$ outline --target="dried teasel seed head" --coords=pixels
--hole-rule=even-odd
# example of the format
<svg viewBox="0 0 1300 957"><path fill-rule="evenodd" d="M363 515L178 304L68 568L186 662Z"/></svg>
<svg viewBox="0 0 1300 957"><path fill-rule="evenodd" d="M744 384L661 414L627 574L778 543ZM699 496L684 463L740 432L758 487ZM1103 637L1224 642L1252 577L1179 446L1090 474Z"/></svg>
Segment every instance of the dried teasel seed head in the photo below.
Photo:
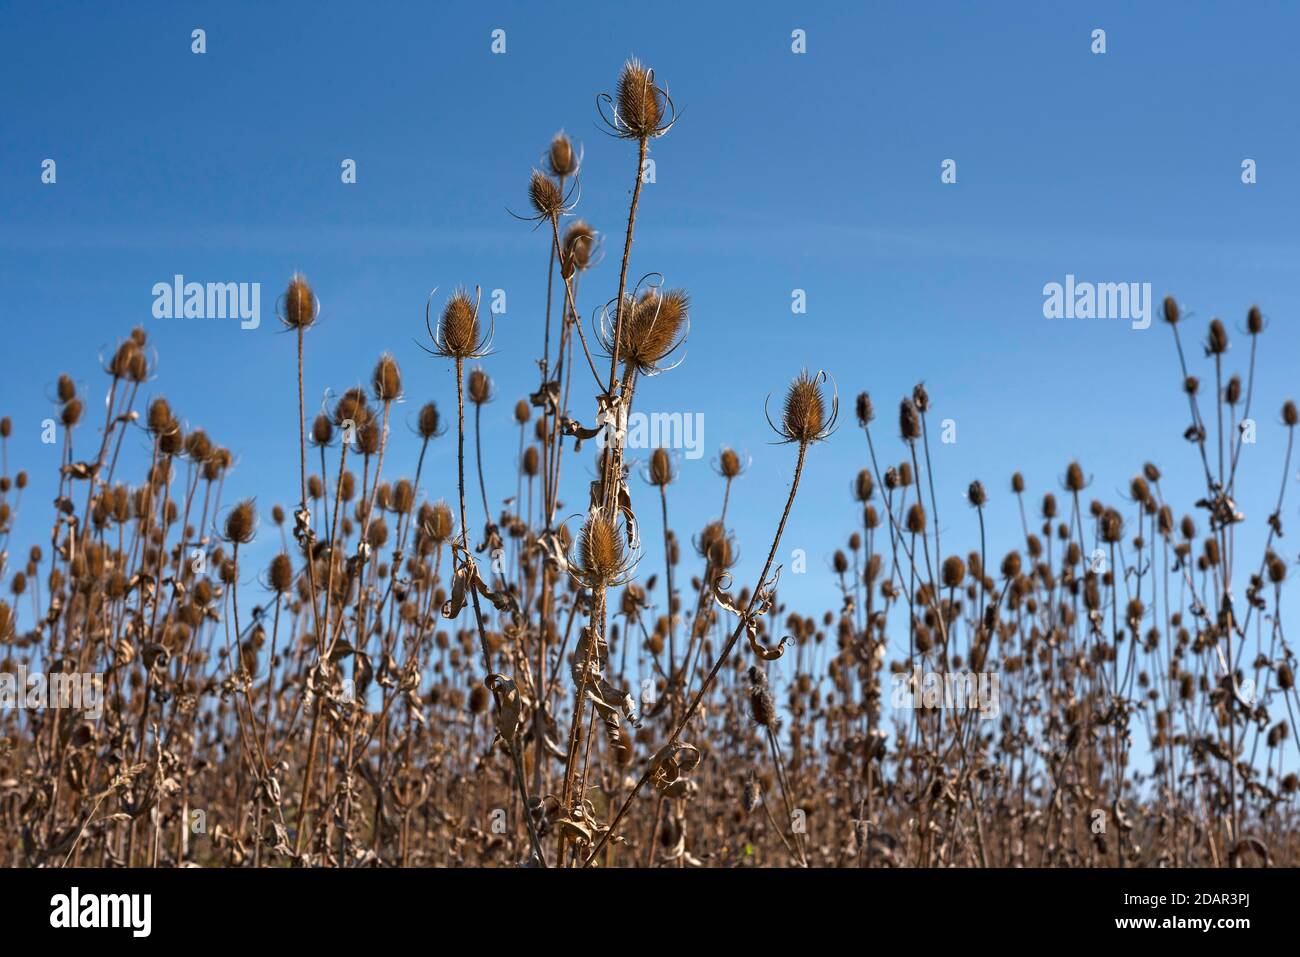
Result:
<svg viewBox="0 0 1300 957"><path fill-rule="evenodd" d="M924 508L918 503L913 503L909 508L906 517L905 526L910 534L921 534L925 532L926 526L926 516Z"/></svg>
<svg viewBox="0 0 1300 957"><path fill-rule="evenodd" d="M979 480L973 480L968 487L967 494L968 501L974 508L981 508L987 503L987 495L983 485Z"/></svg>
<svg viewBox="0 0 1300 957"><path fill-rule="evenodd" d="M966 570L964 561L958 556L952 555L945 559L942 568L942 580L944 586L953 589L960 587L965 577Z"/></svg>
<svg viewBox="0 0 1300 957"><path fill-rule="evenodd" d="M490 377L480 368L474 368L468 376L467 390L470 400L476 405L481 405L490 401L493 396L493 387Z"/></svg>
<svg viewBox="0 0 1300 957"><path fill-rule="evenodd" d="M1257 305L1252 305L1248 311L1247 324L1248 335L1255 336L1262 332L1263 322L1261 312Z"/></svg>
<svg viewBox="0 0 1300 957"><path fill-rule="evenodd" d="M561 251L562 276L569 279L576 272L587 269L590 265L597 237L594 229L583 220L576 220L569 225L564 234Z"/></svg>
<svg viewBox="0 0 1300 957"><path fill-rule="evenodd" d="M1224 390L1224 401L1230 406L1235 406L1240 402L1242 394L1242 382L1239 376L1234 374L1230 379Z"/></svg>
<svg viewBox="0 0 1300 957"><path fill-rule="evenodd" d="M517 401L514 410L514 418L517 424L523 425L530 421L531 417L531 408L528 402L524 398Z"/></svg>
<svg viewBox="0 0 1300 957"><path fill-rule="evenodd" d="M269 580L272 588L275 592L283 594L291 589L294 575L292 562L288 554L281 552L272 559L269 569Z"/></svg>
<svg viewBox="0 0 1300 957"><path fill-rule="evenodd" d="M452 511L445 501L440 501L432 506L423 524L423 528L426 533L435 544L442 544L451 539L454 529L454 521Z"/></svg>
<svg viewBox="0 0 1300 957"><path fill-rule="evenodd" d="M548 150L547 161L551 174L557 177L564 177L571 176L578 171L578 157L571 141L562 130L552 140Z"/></svg>
<svg viewBox="0 0 1300 957"><path fill-rule="evenodd" d="M905 398L900 402L899 417L900 436L906 441L912 442L922 438L922 431L920 419L917 407L911 398Z"/></svg>
<svg viewBox="0 0 1300 957"><path fill-rule="evenodd" d="M659 363L678 348L689 311L689 298L683 289L674 289L661 293L656 290L647 291L640 299L625 306L622 333L619 353L627 365L645 374L652 374L659 369Z"/></svg>
<svg viewBox="0 0 1300 957"><path fill-rule="evenodd" d="M563 195L556 181L542 171L534 169L531 174L529 186L529 196L531 204L539 217L550 219L558 216L563 212L564 206Z"/></svg>
<svg viewBox="0 0 1300 957"><path fill-rule="evenodd" d="M421 437L426 440L435 437L439 434L440 418L438 410L435 403L431 401L424 404L420 411L418 419L418 431Z"/></svg>
<svg viewBox="0 0 1300 957"><path fill-rule="evenodd" d="M1020 494L1024 492L1025 488L1025 482L1023 476L1019 471L1012 474L1011 487L1014 494Z"/></svg>
<svg viewBox="0 0 1300 957"><path fill-rule="evenodd" d="M302 273L294 273L284 294L283 314L282 320L287 327L305 330L313 324L317 317L317 302L311 288Z"/></svg>
<svg viewBox="0 0 1300 957"><path fill-rule="evenodd" d="M452 295L444 308L440 322L438 339L441 353L449 358L464 359L475 357L482 347L478 309L466 290L458 288Z"/></svg>
<svg viewBox="0 0 1300 957"><path fill-rule="evenodd" d="M246 544L252 540L254 535L256 516L254 504L252 499L245 499L236 504L227 514L225 522L225 538L232 543L241 544Z"/></svg>
<svg viewBox="0 0 1300 957"><path fill-rule="evenodd" d="M1083 471L1078 462L1072 461L1067 468L1065 483L1065 488L1072 493L1077 493L1081 491L1086 487L1086 483Z"/></svg>
<svg viewBox="0 0 1300 957"><path fill-rule="evenodd" d="M73 398L65 403L61 411L61 419L64 426L70 428L76 425L80 420L83 410L83 405L80 399Z"/></svg>
<svg viewBox="0 0 1300 957"><path fill-rule="evenodd" d="M651 484L660 487L664 487L670 484L674 478L671 457L666 449L657 448L652 451L649 468L649 480Z"/></svg>
<svg viewBox="0 0 1300 957"><path fill-rule="evenodd" d="M536 445L530 445L525 450L521 465L524 475L530 478L536 477L539 471L539 454Z"/></svg>
<svg viewBox="0 0 1300 957"><path fill-rule="evenodd" d="M484 713L487 710L489 701L489 693L486 687L481 684L475 684L471 689L469 696L468 705L470 712L476 715Z"/></svg>
<svg viewBox="0 0 1300 957"><path fill-rule="evenodd" d="M66 403L75 398L76 392L75 382L66 374L61 374L57 381L57 398L60 403Z"/></svg>
<svg viewBox="0 0 1300 957"><path fill-rule="evenodd" d="M723 447L719 456L718 470L725 479L733 479L739 476L743 469L742 463L739 456L733 448Z"/></svg>
<svg viewBox="0 0 1300 957"><path fill-rule="evenodd" d="M1289 427L1295 427L1300 416L1297 411L1297 407L1294 401L1286 400L1282 408L1282 419L1284 424Z"/></svg>
<svg viewBox="0 0 1300 957"><path fill-rule="evenodd" d="M1163 314L1165 322L1174 325L1180 320L1180 311L1176 300L1171 296L1166 296L1163 302Z"/></svg>
<svg viewBox="0 0 1300 957"><path fill-rule="evenodd" d="M914 387L912 399L918 411L923 414L928 412L930 404L928 393L923 383L919 383Z"/></svg>
<svg viewBox="0 0 1300 957"><path fill-rule="evenodd" d="M664 95L655 86L653 71L644 66L633 57L625 63L618 82L617 95L618 121L627 134L635 138L644 139L656 135L665 111Z"/></svg>
<svg viewBox="0 0 1300 957"><path fill-rule="evenodd" d="M1229 341L1224 324L1218 318L1211 320L1206 345L1207 353L1214 355L1221 355L1227 352L1229 347Z"/></svg>
<svg viewBox="0 0 1300 957"><path fill-rule="evenodd" d="M372 376L372 386L376 400L383 402L389 402L396 401L401 395L401 380L400 371L395 359L388 353L384 353L379 359Z"/></svg>
<svg viewBox="0 0 1300 957"><path fill-rule="evenodd" d="M806 445L824 439L829 432L834 420L834 410L828 420L825 400L820 385L823 374L811 375L804 369L789 387L786 395L779 433L788 441Z"/></svg>
<svg viewBox="0 0 1300 957"><path fill-rule="evenodd" d="M864 428L872 422L875 416L873 404L868 392L863 391L857 397L855 405L855 412L859 426Z"/></svg>
<svg viewBox="0 0 1300 957"><path fill-rule="evenodd" d="M313 421L311 436L312 443L317 446L328 446L332 440L333 434L333 424L328 415L320 412Z"/></svg>
<svg viewBox="0 0 1300 957"><path fill-rule="evenodd" d="M874 482L872 474L869 470L864 468L858 472L854 486L854 497L856 501L864 503L869 501L872 497L874 493Z"/></svg>
<svg viewBox="0 0 1300 957"><path fill-rule="evenodd" d="M623 538L618 528L598 509L589 514L580 532L578 542L578 564L591 582L606 585L614 583L625 568L625 555Z"/></svg>

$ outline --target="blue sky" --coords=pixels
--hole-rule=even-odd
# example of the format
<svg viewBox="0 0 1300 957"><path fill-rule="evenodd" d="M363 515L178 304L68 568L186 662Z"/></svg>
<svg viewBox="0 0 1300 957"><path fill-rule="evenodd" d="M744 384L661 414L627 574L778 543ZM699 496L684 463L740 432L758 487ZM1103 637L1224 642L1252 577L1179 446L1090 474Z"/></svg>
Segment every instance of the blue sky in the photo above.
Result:
<svg viewBox="0 0 1300 957"><path fill-rule="evenodd" d="M409 393L386 474L413 473L416 445L403 429L426 398L455 410L450 366L419 351L425 295L461 283L508 292L488 369L499 390L484 422L502 433L487 451L495 500L514 492L515 431L506 428L514 401L536 387L547 239L505 212L525 209L528 172L560 127L586 147L580 213L610 237L607 260L583 282L582 313L613 296L635 148L598 131L594 104L631 53L651 64L684 113L676 128L652 146L657 179L644 190L631 272L659 271L693 296L692 327L684 364L638 389L639 409L703 413L707 455L685 467L670 507L683 539L717 514L723 488L707 464L724 442L752 454L754 468L733 491L744 582L758 572L789 480L793 450L772 444L762 404L804 366L833 373L846 404L839 433L813 452L783 550L806 549L808 573L783 576L783 598L812 615L838 604L828 559L858 521L848 484L868 458L851 413L854 394L869 389L881 411L878 440L896 462L895 403L923 378L938 417L956 420L957 443L934 447L945 546L972 548L978 529L961 496L972 477L988 485L991 552L1016 544L1020 523L1007 478L1021 469L1036 503L1076 456L1094 478L1093 495L1114 501L1147 458L1171 475L1165 490L1187 511L1199 492L1168 328L1131 329L1125 321L1044 319L1043 285L1066 279L1151 283L1156 300L1171 292L1194 314L1188 334L1219 314L1234 333L1233 362L1245 366L1245 311L1257 301L1269 320L1255 393L1259 442L1244 453L1238 495L1251 527L1237 541L1253 566L1279 478L1285 438L1277 410L1297 384L1296 210L1300 205L1293 6L1259 2L1246 11L1206 4L745 3L575 4L535 4L9 4L1 9L0 294L7 352L0 405L16 424L9 461L33 475L13 546L47 540L55 451L39 442L59 372L70 372L86 389L96 423L107 381L94 362L136 323L144 325L161 358L149 390L239 455L226 498L256 492L264 511L297 495L294 344L271 316L274 299L295 268L306 272L324 303L321 323L307 336L307 399L366 380L381 350L395 352ZM192 280L262 282L263 325L152 318L152 285L180 273ZM432 497L454 495L454 441L436 444L426 472ZM569 466L565 496L577 511L588 473ZM339 182L344 158L357 160L358 183ZM57 160L57 184L40 183L43 159ZM807 314L791 314L792 289L806 290ZM192 29L207 31L207 53L191 54ZM940 183L943 160L957 161L957 183ZM1257 161L1258 183L1240 182L1245 158ZM1092 29L1106 30L1106 53L1090 52ZM506 54L490 53L495 28L506 30ZM791 52L793 29L806 30L807 53ZM127 449L142 458L147 440L133 435ZM658 538L658 518L647 511L647 539ZM279 544L267 522L263 558ZM1283 520L1298 519L1295 488Z"/></svg>

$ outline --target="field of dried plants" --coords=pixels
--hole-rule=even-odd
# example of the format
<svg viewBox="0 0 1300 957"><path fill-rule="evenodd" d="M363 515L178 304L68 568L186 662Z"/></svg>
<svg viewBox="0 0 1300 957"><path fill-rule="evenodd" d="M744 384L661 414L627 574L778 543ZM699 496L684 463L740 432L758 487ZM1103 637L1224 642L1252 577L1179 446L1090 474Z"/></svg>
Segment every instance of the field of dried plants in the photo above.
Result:
<svg viewBox="0 0 1300 957"><path fill-rule="evenodd" d="M1192 331L1171 297L1162 314L1187 400L1185 460L1205 486L1199 501L1166 501L1160 464L1138 461L1122 501L1094 499L1092 476L1063 449L1060 488L1030 490L1018 474L983 477L1005 493L996 513L977 479L960 505L978 512L979 541L944 542L931 458L935 417L924 386L880 414L867 392L842 400L830 374L797 370L767 411L775 440L788 446L788 498L742 505L770 516L770 539L743 543L767 559L755 581L732 579L739 545L728 523L745 458L723 448L714 488L682 489L670 450L635 460L618 440L641 390L667 390L689 326L690 298L632 260L647 147L674 127L676 107L653 72L632 60L597 105L608 134L627 142L628 218L604 236L577 217L580 151L560 134L527 185L538 258L549 258L546 317L536 325L538 390L515 405L516 432L482 435L481 410L494 399L493 354L491 325L474 286L436 293L425 306L426 375L455 375L457 409L422 405L415 448L392 449L394 402L421 402L410 371L379 355L366 389L350 388L312 419L302 384L320 304L304 276L291 278L278 312L296 346L297 420L289 482L269 477L256 502L222 498L241 436L209 437L163 398L148 333L136 328L105 361L106 417L66 374L56 388L62 465L47 539L33 545L8 541L18 513L42 509L6 449L0 485L0 673L102 675L102 707L0 708L0 864L11 867L529 866L534 867L1150 867L1295 865L1299 860L1295 664L1280 609L1291 567L1281 535L1297 408L1252 409L1262 314L1252 307L1238 336L1244 368L1229 369L1229 328L1219 320ZM843 601L831 610L790 608L781 602L779 549L807 458L830 440L859 445L863 468L850 481L860 521L830 544ZM1245 420L1286 437L1276 501L1234 502ZM930 674L994 678L995 716L928 696ZM674 499L716 494L717 518L700 530L673 527ZM600 257L618 257L618 285L593 297L583 278ZM1008 554L986 554L985 523L1014 524L1022 543ZM1243 521L1269 526L1262 554L1241 554L1235 540ZM456 474L432 474L425 453L435 443L455 443ZM517 457L517 474L484 473L485 445ZM282 547L266 567L249 567L247 546L268 536Z"/></svg>

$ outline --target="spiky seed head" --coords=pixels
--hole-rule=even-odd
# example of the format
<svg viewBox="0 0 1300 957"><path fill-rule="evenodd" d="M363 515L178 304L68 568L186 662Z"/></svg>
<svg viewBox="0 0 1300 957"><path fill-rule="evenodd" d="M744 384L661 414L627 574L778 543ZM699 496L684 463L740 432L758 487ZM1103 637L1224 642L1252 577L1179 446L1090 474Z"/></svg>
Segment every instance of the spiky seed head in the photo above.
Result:
<svg viewBox="0 0 1300 957"><path fill-rule="evenodd" d="M541 170L534 169L531 174L529 188L530 201L538 216L549 219L561 215L564 206L563 196L557 183L549 176Z"/></svg>
<svg viewBox="0 0 1300 957"><path fill-rule="evenodd" d="M313 292L304 276L300 273L294 273L284 294L283 321L288 328L303 329L309 328L317 318L317 302Z"/></svg>
<svg viewBox="0 0 1300 957"><path fill-rule="evenodd" d="M1225 327L1221 320L1215 318L1210 323L1206 346L1208 354L1221 355L1229 349L1229 342Z"/></svg>
<svg viewBox="0 0 1300 957"><path fill-rule="evenodd" d="M517 424L523 425L530 421L531 417L531 409L529 404L524 398L517 401L514 410L514 417Z"/></svg>
<svg viewBox="0 0 1300 957"><path fill-rule="evenodd" d="M928 393L923 383L919 383L914 387L913 394L913 401L918 411L923 414L928 412L930 403Z"/></svg>
<svg viewBox="0 0 1300 957"><path fill-rule="evenodd" d="M480 368L475 368L469 373L467 388L468 394L472 402L477 405L481 405L490 401L493 396L493 387L490 377Z"/></svg>
<svg viewBox="0 0 1300 957"><path fill-rule="evenodd" d="M639 300L631 301L625 306L622 341L619 351L626 363L641 372L649 374L657 371L657 365L680 345L680 335L688 317L689 298L683 289L673 289L661 294L656 290L647 291Z"/></svg>
<svg viewBox="0 0 1300 957"><path fill-rule="evenodd" d="M779 432L789 441L806 445L823 439L827 424L826 406L820 383L820 376L811 375L806 369L788 387Z"/></svg>
<svg viewBox="0 0 1300 957"><path fill-rule="evenodd" d="M1247 326L1248 332L1251 336L1257 336L1262 330L1262 316L1258 305L1252 305L1248 312Z"/></svg>
<svg viewBox="0 0 1300 957"><path fill-rule="evenodd" d="M1019 576L1021 569L1021 557L1018 552L1012 551L1005 556L1001 565L1001 573L1004 579L1013 579Z"/></svg>
<svg viewBox="0 0 1300 957"><path fill-rule="evenodd" d="M578 547L580 566L590 581L596 584L613 584L624 569L625 556L623 539L618 529L600 510L590 513L579 534Z"/></svg>
<svg viewBox="0 0 1300 957"><path fill-rule="evenodd" d="M859 426L864 428L875 418L874 407L872 401L868 393L864 391L859 394L856 400L855 410Z"/></svg>
<svg viewBox="0 0 1300 957"><path fill-rule="evenodd" d="M617 99L618 118L626 132L634 138L644 139L655 135L664 113L663 95L655 86L653 71L644 66L633 57L625 63L618 82Z"/></svg>
<svg viewBox="0 0 1300 957"><path fill-rule="evenodd" d="M944 586L953 589L960 587L965 577L965 562L958 556L952 555L945 559L942 568L942 579Z"/></svg>
<svg viewBox="0 0 1300 957"><path fill-rule="evenodd" d="M379 359L372 376L372 385L375 398L381 402L393 402L401 396L401 380L400 371L394 358L388 353L384 353Z"/></svg>
<svg viewBox="0 0 1300 957"><path fill-rule="evenodd" d="M1242 382L1239 376L1234 374L1230 379L1224 390L1224 399L1229 406L1235 406L1241 400L1242 390Z"/></svg>
<svg viewBox="0 0 1300 957"><path fill-rule="evenodd" d="M858 472L854 486L854 496L855 500L864 503L870 500L874 493L874 482L872 474L869 470L864 468Z"/></svg>
<svg viewBox="0 0 1300 957"><path fill-rule="evenodd" d="M471 689L469 697L468 706L471 713L476 715L484 713L487 710L489 701L489 693L486 687L481 684L475 684Z"/></svg>
<svg viewBox="0 0 1300 957"><path fill-rule="evenodd" d="M232 543L239 544L246 544L252 540L254 532L256 516L253 499L246 499L237 503L226 516L225 527L225 538Z"/></svg>
<svg viewBox="0 0 1300 957"><path fill-rule="evenodd" d="M454 528L454 521L451 509L445 501L439 501L431 508L424 523L424 530L435 544L441 544L451 539Z"/></svg>
<svg viewBox="0 0 1300 957"><path fill-rule="evenodd" d="M292 587L293 577L293 566L290 557L285 553L281 552L272 559L269 570L269 578L272 589L276 592L282 594L286 592Z"/></svg>
<svg viewBox="0 0 1300 957"><path fill-rule="evenodd" d="M533 445L529 445L525 450L522 463L522 469L525 475L530 478L536 477L539 471L539 457L537 446Z"/></svg>
<svg viewBox="0 0 1300 957"><path fill-rule="evenodd" d="M57 398L60 403L66 403L72 400L76 394L75 382L66 374L61 374L58 379L57 384Z"/></svg>
<svg viewBox="0 0 1300 957"><path fill-rule="evenodd" d="M907 513L905 525L909 533L914 534L921 534L925 532L926 526L926 516L924 508L918 503L914 502L909 508Z"/></svg>
<svg viewBox="0 0 1300 957"><path fill-rule="evenodd" d="M1289 427L1295 427L1298 420L1297 406L1293 400L1285 400L1282 410L1282 418L1285 425Z"/></svg>
<svg viewBox="0 0 1300 957"><path fill-rule="evenodd" d="M438 410L435 403L431 401L422 406L418 419L418 431L421 437L426 440L436 436L439 432L440 418Z"/></svg>
<svg viewBox="0 0 1300 957"><path fill-rule="evenodd" d="M652 485L663 487L669 485L674 479L671 457L666 449L657 448L652 451L649 469L649 480Z"/></svg>
<svg viewBox="0 0 1300 957"><path fill-rule="evenodd" d="M12 433L12 422L10 416L6 416L0 419L0 437L5 438L9 438Z"/></svg>
<svg viewBox="0 0 1300 957"><path fill-rule="evenodd" d="M326 446L332 441L333 429L333 424L326 414L320 412L313 421L311 440L316 446Z"/></svg>
<svg viewBox="0 0 1300 957"><path fill-rule="evenodd" d="M565 133L561 131L552 139L548 152L548 162L551 174L557 177L569 177L578 171L578 159L572 143Z"/></svg>
<svg viewBox="0 0 1300 957"><path fill-rule="evenodd" d="M80 420L83 410L83 405L80 399L74 397L65 403L61 411L61 419L64 426L70 428L76 425Z"/></svg>
<svg viewBox="0 0 1300 957"><path fill-rule="evenodd" d="M1067 468L1065 483L1066 489L1072 493L1077 493L1085 489L1086 483L1083 471L1081 467L1077 461L1072 461Z"/></svg>
<svg viewBox="0 0 1300 957"><path fill-rule="evenodd" d="M165 398L160 396L154 399L150 404L148 408L146 420L149 431L156 436L174 429L174 418L169 404Z"/></svg>
<svg viewBox="0 0 1300 957"><path fill-rule="evenodd" d="M1166 296L1163 302L1163 310L1164 320L1171 325L1176 325L1180 318L1180 311L1176 300L1171 296Z"/></svg>
<svg viewBox="0 0 1300 957"><path fill-rule="evenodd" d="M561 263L563 276L568 279L576 272L587 269L591 262L596 240L595 230L583 220L577 220L569 225L563 237Z"/></svg>
<svg viewBox="0 0 1300 957"><path fill-rule="evenodd" d="M719 470L724 478L733 479L739 476L742 471L742 464L738 454L731 447L724 447L721 451L719 458Z"/></svg>
<svg viewBox="0 0 1300 957"><path fill-rule="evenodd" d="M983 507L987 501L987 495L982 482L977 479L972 481L969 486L967 492L967 498L970 504L977 509Z"/></svg>
<svg viewBox="0 0 1300 957"><path fill-rule="evenodd" d="M440 321L439 340L442 354L454 359L465 359L474 357L481 348L479 319L477 307L466 289L457 289L447 302Z"/></svg>
<svg viewBox="0 0 1300 957"><path fill-rule="evenodd" d="M905 398L900 402L899 418L900 435L905 441L912 442L921 438L922 432L918 410L912 398Z"/></svg>
<svg viewBox="0 0 1300 957"><path fill-rule="evenodd" d="M1018 495L1023 493L1025 489L1025 482L1022 474L1018 471L1013 473L1011 481L1012 492Z"/></svg>

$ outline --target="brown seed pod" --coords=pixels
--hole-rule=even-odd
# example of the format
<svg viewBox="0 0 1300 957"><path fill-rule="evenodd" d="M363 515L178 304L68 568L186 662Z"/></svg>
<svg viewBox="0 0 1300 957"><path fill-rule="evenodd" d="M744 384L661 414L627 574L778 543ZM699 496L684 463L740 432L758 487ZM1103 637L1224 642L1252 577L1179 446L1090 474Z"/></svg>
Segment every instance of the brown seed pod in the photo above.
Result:
<svg viewBox="0 0 1300 957"><path fill-rule="evenodd" d="M631 58L625 64L618 80L616 114L611 125L620 133L628 138L645 139L659 135L667 130L664 120L671 107L664 92L655 85L654 72L640 63L637 59Z"/></svg>
<svg viewBox="0 0 1300 957"><path fill-rule="evenodd" d="M665 448L655 448L652 453L648 472L648 476L650 484L661 487L669 485L674 479L671 457Z"/></svg>
<svg viewBox="0 0 1300 957"><path fill-rule="evenodd" d="M548 150L547 160L550 171L556 177L568 177L577 173L580 165L580 158L571 141L564 132L560 131L553 138Z"/></svg>
<svg viewBox="0 0 1300 957"><path fill-rule="evenodd" d="M531 415L531 408L528 402L524 398L517 401L514 410L514 417L517 424L523 425L530 421Z"/></svg>
<svg viewBox="0 0 1300 957"><path fill-rule="evenodd" d="M418 420L418 432L422 439L428 440L441 434L440 429L440 416L435 403L431 401L424 404L420 410Z"/></svg>
<svg viewBox="0 0 1300 957"><path fill-rule="evenodd" d="M598 235L592 227L582 220L575 220L566 229L561 246L561 267L563 278L570 278L577 272L587 269L591 265L598 241Z"/></svg>
<svg viewBox="0 0 1300 957"><path fill-rule="evenodd" d="M560 216L564 211L564 198L557 183L549 176L540 170L534 169L531 174L529 188L530 203L539 218L550 219Z"/></svg>
<svg viewBox="0 0 1300 957"><path fill-rule="evenodd" d="M254 504L252 499L245 499L236 504L227 514L225 522L225 538L232 543L245 544L252 541L255 529L256 516Z"/></svg>
<svg viewBox="0 0 1300 957"><path fill-rule="evenodd" d="M922 437L922 428L918 409L914 402L911 398L905 398L900 402L899 419L900 435L905 441L914 442Z"/></svg>
<svg viewBox="0 0 1300 957"><path fill-rule="evenodd" d="M274 557L271 562L268 575L271 587L276 592L282 594L290 590L294 577L292 561L286 553L281 552Z"/></svg>
<svg viewBox="0 0 1300 957"><path fill-rule="evenodd" d="M487 350L487 342L481 332L478 303L471 299L467 291L461 288L454 291L445 306L436 332L431 328L426 306L426 326L434 343L433 354L454 359L468 359L481 357Z"/></svg>
<svg viewBox="0 0 1300 957"><path fill-rule="evenodd" d="M625 303L619 354L627 366L647 375L652 375L664 370L659 364L677 350L684 340L685 328L688 322L689 298L682 289L673 289L663 293L649 289L638 301L629 296ZM607 354L612 350L612 331L607 329L601 332Z"/></svg>
<svg viewBox="0 0 1300 957"><path fill-rule="evenodd" d="M629 566L622 531L599 509L592 509L579 534L577 546L577 560L572 563L579 568L588 582L595 586L617 584Z"/></svg>
<svg viewBox="0 0 1300 957"><path fill-rule="evenodd" d="M393 402L401 397L401 378L398 366L394 358L388 352L380 357L372 376L372 386L376 400L382 402Z"/></svg>
<svg viewBox="0 0 1300 957"><path fill-rule="evenodd" d="M287 327L302 330L309 328L316 320L318 313L318 303L311 288L302 273L294 273L282 298L281 320Z"/></svg>
<svg viewBox="0 0 1300 957"><path fill-rule="evenodd" d="M1229 341L1224 324L1218 318L1211 320L1206 344L1207 354L1221 355L1227 352L1229 347Z"/></svg>
<svg viewBox="0 0 1300 957"><path fill-rule="evenodd" d="M769 424L783 437L784 441L806 445L823 440L832 433L838 414L838 400L833 396L829 417L821 386L826 377L824 371L811 376L806 369L788 387L780 425L773 424L769 416Z"/></svg>
<svg viewBox="0 0 1300 957"><path fill-rule="evenodd" d="M476 405L482 405L490 401L493 397L494 391L490 377L480 368L474 368L469 374L467 384L467 392L471 401Z"/></svg>

